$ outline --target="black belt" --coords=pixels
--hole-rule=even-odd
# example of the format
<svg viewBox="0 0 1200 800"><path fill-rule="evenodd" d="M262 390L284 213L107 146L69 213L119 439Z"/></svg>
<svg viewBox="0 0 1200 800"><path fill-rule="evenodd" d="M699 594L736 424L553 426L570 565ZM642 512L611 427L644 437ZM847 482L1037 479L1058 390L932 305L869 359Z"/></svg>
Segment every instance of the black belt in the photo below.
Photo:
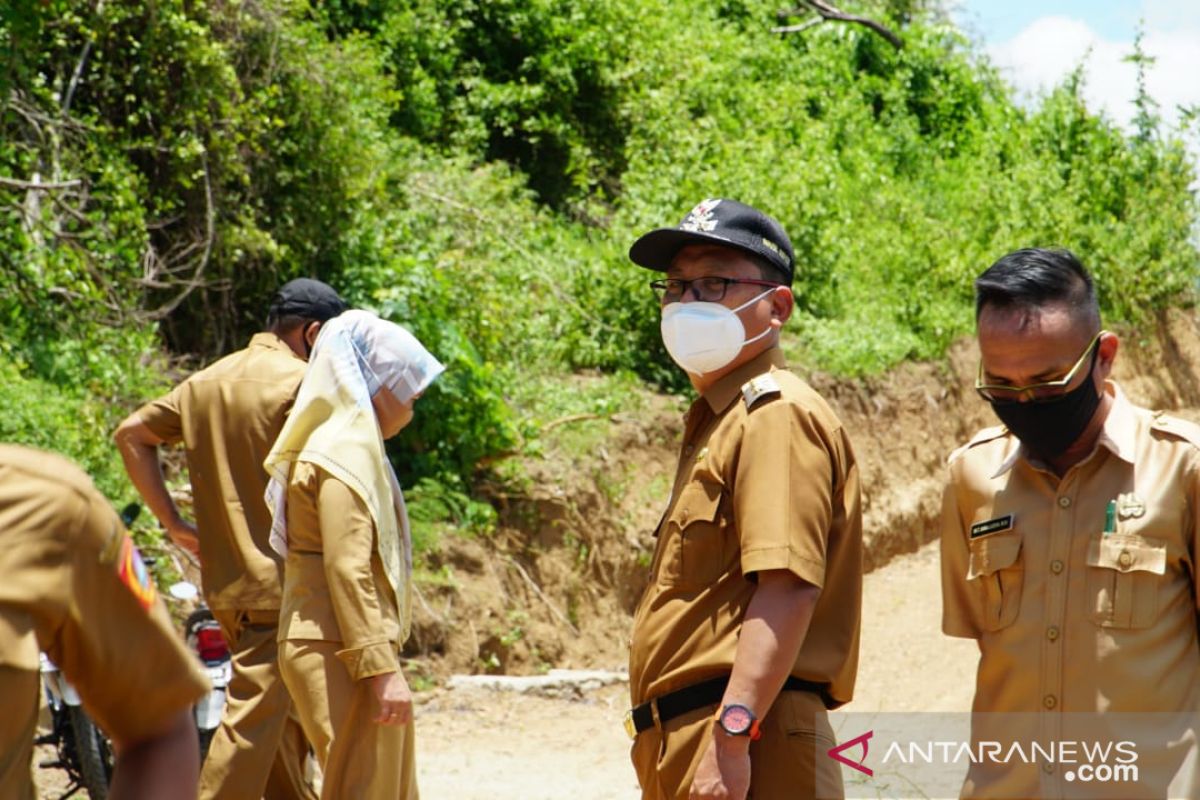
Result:
<svg viewBox="0 0 1200 800"><path fill-rule="evenodd" d="M724 695L730 676L720 676L667 694L633 708L627 717L626 724L632 737L655 726L655 716L661 725L696 709L719 703ZM819 694L827 708L835 704L828 690L828 684L809 681L789 676L781 691L803 691Z"/></svg>

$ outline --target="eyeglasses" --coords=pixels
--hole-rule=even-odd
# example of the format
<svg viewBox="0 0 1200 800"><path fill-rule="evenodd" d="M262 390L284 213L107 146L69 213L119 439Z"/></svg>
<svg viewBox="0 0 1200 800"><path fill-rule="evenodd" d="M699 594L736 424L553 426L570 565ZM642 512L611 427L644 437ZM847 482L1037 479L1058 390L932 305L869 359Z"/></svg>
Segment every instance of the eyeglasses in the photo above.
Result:
<svg viewBox="0 0 1200 800"><path fill-rule="evenodd" d="M783 285L776 282L761 280L720 277L704 277L690 280L671 278L651 281L650 285L661 303L679 302L689 289L694 299L707 302L718 302L723 299L729 286L735 284L746 284L773 287Z"/></svg>
<svg viewBox="0 0 1200 800"><path fill-rule="evenodd" d="M983 380L984 376L982 360L980 363L975 388L982 397L990 402L1002 404L1021 402L1043 403L1055 400L1066 394L1069 386L1090 355L1098 351L1097 343L1105 331L1100 331L1089 344L1078 360L1066 375L1060 379L1021 387L1006 385L985 384Z"/></svg>

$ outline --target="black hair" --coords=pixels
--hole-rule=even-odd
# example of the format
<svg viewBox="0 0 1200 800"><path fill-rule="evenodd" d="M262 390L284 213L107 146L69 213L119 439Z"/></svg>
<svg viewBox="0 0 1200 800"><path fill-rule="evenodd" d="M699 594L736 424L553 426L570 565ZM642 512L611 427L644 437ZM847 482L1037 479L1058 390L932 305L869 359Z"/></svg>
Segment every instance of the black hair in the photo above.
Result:
<svg viewBox="0 0 1200 800"><path fill-rule="evenodd" d="M975 307L977 321L985 306L1003 309L1034 311L1053 305L1065 306L1077 321L1086 324L1091 331L1099 331L1101 322L1100 311L1092 278L1074 254L1065 249L1026 248L1009 253L998 260L975 280Z"/></svg>
<svg viewBox="0 0 1200 800"><path fill-rule="evenodd" d="M296 329L314 322L319 322L319 320L299 315L291 314L287 314L279 315L272 313L268 315L267 324L267 330L280 334L289 334Z"/></svg>

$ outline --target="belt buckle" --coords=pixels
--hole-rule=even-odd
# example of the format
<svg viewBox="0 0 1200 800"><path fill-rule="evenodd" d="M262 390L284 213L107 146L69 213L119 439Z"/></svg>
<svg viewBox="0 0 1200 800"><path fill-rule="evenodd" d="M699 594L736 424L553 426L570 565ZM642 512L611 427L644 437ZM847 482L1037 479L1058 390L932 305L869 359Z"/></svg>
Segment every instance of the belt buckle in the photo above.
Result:
<svg viewBox="0 0 1200 800"><path fill-rule="evenodd" d="M623 720L625 730L631 740L635 740L637 735L636 727L633 718L633 710L629 709L625 713Z"/></svg>

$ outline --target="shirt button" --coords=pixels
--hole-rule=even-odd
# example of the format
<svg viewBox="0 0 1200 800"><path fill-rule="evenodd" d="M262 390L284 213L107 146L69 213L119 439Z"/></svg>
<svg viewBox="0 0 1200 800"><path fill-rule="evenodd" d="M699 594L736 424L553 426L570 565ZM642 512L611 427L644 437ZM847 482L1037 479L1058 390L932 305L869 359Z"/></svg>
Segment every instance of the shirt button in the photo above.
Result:
<svg viewBox="0 0 1200 800"><path fill-rule="evenodd" d="M1044 762L1043 765L1043 771L1048 774L1052 774L1054 772L1055 766L1052 762Z"/></svg>
<svg viewBox="0 0 1200 800"><path fill-rule="evenodd" d="M1047 638L1052 642L1056 641L1059 637L1059 628L1056 626L1051 626L1047 629L1046 634Z"/></svg>
<svg viewBox="0 0 1200 800"><path fill-rule="evenodd" d="M1061 508L1066 509L1071 505L1071 501L1070 497L1063 496L1058 499L1058 503Z"/></svg>
<svg viewBox="0 0 1200 800"><path fill-rule="evenodd" d="M1129 567L1132 561L1132 557L1128 550L1120 552L1118 559L1118 562L1121 567Z"/></svg>
<svg viewBox="0 0 1200 800"><path fill-rule="evenodd" d="M1043 704L1046 709L1054 709L1057 704L1057 699L1054 695L1048 694L1043 698Z"/></svg>
<svg viewBox="0 0 1200 800"><path fill-rule="evenodd" d="M1055 575L1061 574L1064 568L1064 564L1061 560L1055 559L1050 564L1050 568L1051 572Z"/></svg>

